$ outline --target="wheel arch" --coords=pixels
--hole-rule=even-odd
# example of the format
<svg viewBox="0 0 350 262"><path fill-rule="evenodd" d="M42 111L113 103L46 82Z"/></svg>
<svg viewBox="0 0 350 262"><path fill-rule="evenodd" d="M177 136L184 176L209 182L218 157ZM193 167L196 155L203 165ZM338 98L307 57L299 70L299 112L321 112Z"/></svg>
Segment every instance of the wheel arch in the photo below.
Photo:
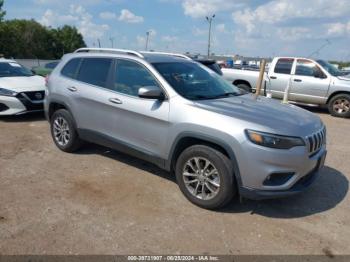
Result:
<svg viewBox="0 0 350 262"><path fill-rule="evenodd" d="M235 85L244 84L248 86L249 86L250 90L252 90L252 86L251 85L248 81L239 79L232 82L234 83L231 84Z"/></svg>
<svg viewBox="0 0 350 262"><path fill-rule="evenodd" d="M218 138L190 132L184 132L177 137L174 142L169 155L167 162L165 166L167 170L173 172L175 169L176 162L181 153L187 148L194 145L205 145L215 149L219 151L228 157L231 161L233 165L235 178L237 183L238 188L240 188L242 184L240 173L237 160L235 154L230 146L226 143Z"/></svg>
<svg viewBox="0 0 350 262"><path fill-rule="evenodd" d="M350 95L350 91L336 91L330 95L327 100L327 104L326 102L327 105L331 100L331 99L337 95L341 94L345 94Z"/></svg>

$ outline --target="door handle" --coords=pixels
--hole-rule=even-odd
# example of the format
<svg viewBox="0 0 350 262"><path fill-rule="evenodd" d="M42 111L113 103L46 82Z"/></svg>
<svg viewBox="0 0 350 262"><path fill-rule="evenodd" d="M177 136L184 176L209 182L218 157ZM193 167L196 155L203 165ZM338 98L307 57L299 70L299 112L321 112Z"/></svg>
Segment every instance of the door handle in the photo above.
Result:
<svg viewBox="0 0 350 262"><path fill-rule="evenodd" d="M294 79L294 82L302 82L302 80L300 79Z"/></svg>
<svg viewBox="0 0 350 262"><path fill-rule="evenodd" d="M72 87L68 87L67 89L72 92L76 92L77 90L77 88L73 86Z"/></svg>
<svg viewBox="0 0 350 262"><path fill-rule="evenodd" d="M115 104L122 104L122 101L120 99L116 98L110 98L109 101Z"/></svg>
<svg viewBox="0 0 350 262"><path fill-rule="evenodd" d="M277 77L276 76L272 76L269 78L273 79L277 79Z"/></svg>

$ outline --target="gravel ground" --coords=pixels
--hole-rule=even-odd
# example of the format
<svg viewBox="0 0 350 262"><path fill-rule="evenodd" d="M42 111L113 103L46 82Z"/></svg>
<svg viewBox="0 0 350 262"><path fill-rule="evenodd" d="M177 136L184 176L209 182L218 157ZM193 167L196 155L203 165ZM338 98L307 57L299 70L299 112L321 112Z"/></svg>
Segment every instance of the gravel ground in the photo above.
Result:
<svg viewBox="0 0 350 262"><path fill-rule="evenodd" d="M76 154L67 154L60 151L54 146L49 133L49 127L42 114L0 118L0 254L220 254L326 254L330 257L334 254L350 254L350 200L348 192L350 173L350 141L349 136L350 120L333 118L323 111L314 111L324 120L328 130L328 157L322 174L309 191L297 196L286 199L261 201L234 200L230 206L218 212L204 210L193 205L184 198L171 175L147 163L99 146L87 145Z"/></svg>

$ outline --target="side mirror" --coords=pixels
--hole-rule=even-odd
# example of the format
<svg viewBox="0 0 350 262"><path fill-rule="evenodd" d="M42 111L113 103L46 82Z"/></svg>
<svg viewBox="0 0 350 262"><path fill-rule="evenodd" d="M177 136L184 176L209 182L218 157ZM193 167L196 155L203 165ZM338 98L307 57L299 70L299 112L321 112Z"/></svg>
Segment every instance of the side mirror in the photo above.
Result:
<svg viewBox="0 0 350 262"><path fill-rule="evenodd" d="M314 77L317 78L324 79L328 77L321 71L317 71L314 73Z"/></svg>
<svg viewBox="0 0 350 262"><path fill-rule="evenodd" d="M147 87L143 87L138 90L138 96L141 98L150 99L154 99L163 100L165 96L164 95L164 94L160 88L156 86L145 86Z"/></svg>

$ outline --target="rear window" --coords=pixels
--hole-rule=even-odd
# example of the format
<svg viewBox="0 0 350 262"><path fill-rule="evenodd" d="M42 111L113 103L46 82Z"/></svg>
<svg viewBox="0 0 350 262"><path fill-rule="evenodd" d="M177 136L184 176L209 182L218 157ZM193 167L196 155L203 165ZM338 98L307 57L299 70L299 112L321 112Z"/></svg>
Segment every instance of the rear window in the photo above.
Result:
<svg viewBox="0 0 350 262"><path fill-rule="evenodd" d="M284 74L291 74L292 67L293 65L294 59L290 59L282 58L277 61L274 71L275 73Z"/></svg>
<svg viewBox="0 0 350 262"><path fill-rule="evenodd" d="M84 58L79 71L78 75L77 80L93 85L103 87L107 86L106 85L110 67L112 63L112 60L108 58Z"/></svg>
<svg viewBox="0 0 350 262"><path fill-rule="evenodd" d="M61 74L67 77L75 79L76 77L77 71L81 60L80 58L76 58L71 60L70 60L64 67L61 72Z"/></svg>

